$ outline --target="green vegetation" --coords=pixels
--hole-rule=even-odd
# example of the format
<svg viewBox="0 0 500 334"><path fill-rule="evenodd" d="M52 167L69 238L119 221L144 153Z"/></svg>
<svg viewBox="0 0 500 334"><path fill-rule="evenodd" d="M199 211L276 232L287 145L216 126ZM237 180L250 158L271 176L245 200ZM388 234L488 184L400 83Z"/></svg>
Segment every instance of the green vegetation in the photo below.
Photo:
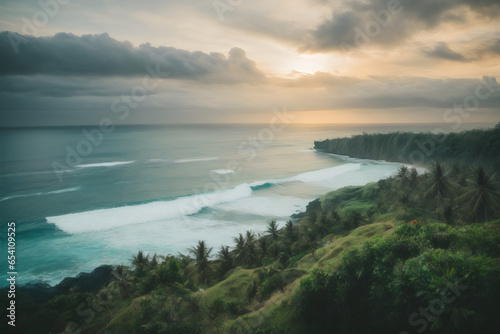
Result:
<svg viewBox="0 0 500 334"><path fill-rule="evenodd" d="M346 187L330 193L310 203L301 218L281 226L275 221L269 221L266 234L256 236L251 230L234 238L234 245L224 246L211 258L212 250L202 241L189 251L191 255L165 256L145 254L141 251L131 259L131 266L114 267L114 280L96 291L82 292L74 289L41 302L36 302L25 296L19 296L19 331L29 333L120 333L428 333L498 333L500 318L496 315L500 298L500 196L498 178L493 169L482 165L465 167L457 163L434 162L427 173L419 175L414 168L401 167L396 176L360 187Z"/></svg>
<svg viewBox="0 0 500 334"><path fill-rule="evenodd" d="M488 163L497 170L500 166L500 122L495 128L486 130L475 130L458 133L443 134L423 133L406 133L400 132L385 134L365 134L344 138L330 139L322 141L314 141L315 148L331 153L359 158L392 161L404 163L408 162L414 164L428 164L432 161L438 159L449 162L453 161L460 164L468 164L472 162Z"/></svg>
<svg viewBox="0 0 500 334"><path fill-rule="evenodd" d="M437 333L495 333L498 323L495 319L495 300L500 296L498 259L498 240L489 236L490 231L475 227L455 228L436 223L432 224L400 227L395 233L387 238L375 237L361 247L346 253L339 265L322 270L313 270L312 274L301 282L301 288L294 298L298 313L311 327L309 333L337 332L342 333L376 333L424 330L428 328ZM474 243L481 242L487 243L481 252L459 240L475 234ZM430 313L429 320L424 316Z"/></svg>

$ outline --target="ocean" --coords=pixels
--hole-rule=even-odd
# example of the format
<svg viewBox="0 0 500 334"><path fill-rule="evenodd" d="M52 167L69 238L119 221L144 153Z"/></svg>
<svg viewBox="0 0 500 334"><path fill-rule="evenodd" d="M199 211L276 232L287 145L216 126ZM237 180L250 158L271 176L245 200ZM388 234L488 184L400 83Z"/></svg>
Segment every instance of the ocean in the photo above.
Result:
<svg viewBox="0 0 500 334"><path fill-rule="evenodd" d="M16 259L17 283L40 282L55 284L65 277L91 271L101 264L130 264L130 258L140 250L161 255L186 253L201 239L217 252L221 245L233 246L233 238L247 230L263 234L269 221L276 218L281 227L292 214L303 211L309 202L327 192L349 185L361 185L394 175L401 164L381 161L363 160L323 153L312 149L314 140L348 136L365 132L419 131L448 130L441 125L283 125L279 127L267 125L212 125L120 126L106 133L94 131L98 126L0 129L0 217L5 228L0 237L2 254L7 255L7 222L16 222ZM1 287L6 285L7 260L0 273ZM462 129L483 127L488 125L464 124Z"/></svg>

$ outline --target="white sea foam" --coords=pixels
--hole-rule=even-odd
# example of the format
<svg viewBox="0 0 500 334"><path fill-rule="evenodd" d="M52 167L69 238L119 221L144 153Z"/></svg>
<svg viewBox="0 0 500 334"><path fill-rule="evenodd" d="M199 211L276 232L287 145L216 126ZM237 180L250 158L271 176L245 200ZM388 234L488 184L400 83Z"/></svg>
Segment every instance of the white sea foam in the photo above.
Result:
<svg viewBox="0 0 500 334"><path fill-rule="evenodd" d="M267 221L262 219L228 220L222 220L191 215L177 218L134 225L120 226L119 238L115 229L68 235L66 238L56 240L43 247L48 254L53 254L51 267L55 269L48 271L46 265L44 271L27 269L22 276L23 282L45 281L51 284L57 284L65 277L74 276L83 271L89 272L104 263L109 264L129 263L130 259L139 250L143 250L147 254L175 255L180 252L186 254L189 248L195 246L199 240L204 240L208 246L217 251L221 245L233 245L233 238L245 230L250 230L257 234L267 230ZM70 262L71 266L66 270L59 270ZM284 226L285 222L277 220L280 226ZM49 260L45 256L44 261Z"/></svg>
<svg viewBox="0 0 500 334"><path fill-rule="evenodd" d="M298 175L292 177L286 178L279 178L262 181L257 181L250 184L251 187L258 187L268 183L271 184L280 184L288 182L292 182L297 181L305 183L318 183L322 184L333 180L337 180L340 175L358 170L361 168L361 164L348 163L343 165L328 168L319 170L302 173Z"/></svg>
<svg viewBox="0 0 500 334"><path fill-rule="evenodd" d="M264 232L267 228L267 224L261 220L245 220L245 222L231 221L214 219L195 216L185 216L178 218L155 222L151 222L139 225L128 225L120 229L120 238L116 238L116 231L112 230L104 231L97 233L93 233L92 239L102 240L103 243L107 243L109 247L117 249L130 249L135 251L141 249L147 252L164 254L169 252L172 254L179 252L183 252L194 245L200 240L205 240L209 246L218 249L221 244L232 245L234 237L246 229L256 232ZM82 235L74 235L74 237L78 237Z"/></svg>
<svg viewBox="0 0 500 334"><path fill-rule="evenodd" d="M99 163L87 164L83 164L75 166L75 167L80 168L86 168L105 167L111 167L121 165L130 164L136 162L134 161L117 161L115 162L107 162Z"/></svg>
<svg viewBox="0 0 500 334"><path fill-rule="evenodd" d="M377 164L382 164L396 166L403 166L403 165L409 168L415 168L419 174L424 174L424 173L428 172L428 168L423 167L415 165L407 164L400 162L388 162L384 160L375 160L365 159L350 157L349 156L330 153L327 153L327 154L343 160L357 163L372 164L370 165Z"/></svg>
<svg viewBox="0 0 500 334"><path fill-rule="evenodd" d="M362 185L395 174L399 165L390 163L380 164L371 164L349 163L342 165L316 171L306 172L292 177L255 182L251 184L242 184L234 188L216 191L211 193L194 195L179 198L169 201L159 201L142 204L82 212L46 218L48 222L54 224L60 229L68 233L73 234L94 231L102 231L124 226L177 219L197 213L202 209L208 207L219 210L245 213L262 216L285 217L297 212L303 211L308 202L314 198L300 198L281 195L273 192L271 196L266 192L252 196L252 188L257 192L260 186L267 188L277 185L284 186L298 182L334 190L347 185Z"/></svg>
<svg viewBox="0 0 500 334"><path fill-rule="evenodd" d="M300 181L306 183L322 183L326 181L329 181L341 175L346 173L355 171L361 169L361 164L348 163L343 165L329 168L316 171L306 172L290 178L286 179L288 181Z"/></svg>
<svg viewBox="0 0 500 334"><path fill-rule="evenodd" d="M219 174L221 175L234 174L235 172L234 170L226 169L218 169L216 170L211 170L211 173Z"/></svg>
<svg viewBox="0 0 500 334"><path fill-rule="evenodd" d="M0 202L3 201L16 198L25 197L37 196L53 194L58 194L68 192L77 191L81 189L81 187L75 187L71 188L67 188L53 191L46 192L42 192L26 194L15 195L7 197L0 199Z"/></svg>
<svg viewBox="0 0 500 334"><path fill-rule="evenodd" d="M305 210L306 206L312 199L306 199L287 196L267 197L261 197L254 196L234 201L223 204L217 206L217 209L227 210L247 213L268 218L275 217L281 217L285 218L295 213L301 212Z"/></svg>
<svg viewBox="0 0 500 334"><path fill-rule="evenodd" d="M195 162L208 161L217 160L220 158L216 157L200 157L200 158L182 159L175 160L174 163L186 163Z"/></svg>
<svg viewBox="0 0 500 334"><path fill-rule="evenodd" d="M49 174L53 174L54 172L54 170L49 170L51 171L43 171L29 172L13 173L9 173L0 175L0 177L12 177L27 176L32 175ZM69 173L74 171L72 169L68 169L66 170L60 170L60 172Z"/></svg>
<svg viewBox="0 0 500 334"><path fill-rule="evenodd" d="M243 184L233 188L204 194L181 197L171 201L160 201L143 204L96 210L51 217L46 218L47 222L54 224L60 229L70 234L105 230L127 225L158 221L177 218L196 213L204 207L208 207L246 197L250 196L252 191L248 184Z"/></svg>
<svg viewBox="0 0 500 334"><path fill-rule="evenodd" d="M52 191L45 193L48 194L56 194L68 192L76 191L81 189L81 187L74 187L72 188L67 188L59 190Z"/></svg>

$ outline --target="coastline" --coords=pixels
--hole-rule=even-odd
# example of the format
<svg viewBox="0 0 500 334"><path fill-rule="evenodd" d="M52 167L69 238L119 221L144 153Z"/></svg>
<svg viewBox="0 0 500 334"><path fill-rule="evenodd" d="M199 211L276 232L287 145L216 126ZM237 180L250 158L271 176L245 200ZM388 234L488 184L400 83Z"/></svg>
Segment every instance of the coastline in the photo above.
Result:
<svg viewBox="0 0 500 334"><path fill-rule="evenodd" d="M140 250L128 266L100 266L91 272L64 279L54 286L39 284L26 285L18 289L21 305L26 302L33 307L52 305L59 309L68 303L70 310L63 315L57 315L57 324L43 323L48 328L60 330L71 323L82 329L102 333L119 333L134 327L134 332L140 332L145 325L154 332L166 322L164 310L168 310L168 322L182 328L199 328L203 322L208 333L234 333L248 326L254 329L293 329L300 333L309 331L321 333L326 328L340 328L346 326L351 329L371 328L374 333L400 330L408 327L407 316L420 306L428 303L427 295L440 294L444 287L431 283L451 281L466 287L456 305L470 309L487 320L469 316L463 319L470 328L482 328L485 333L497 327L491 316L497 312L490 306L498 289L498 246L500 215L495 206L484 206L484 214L458 202L450 211L443 207L453 199L435 200L441 193L431 193L436 178L443 178L443 184L453 184L453 192L447 191L444 196L470 194L474 184L460 181L467 166L459 166L448 175L449 167L436 161L423 175L400 164L397 173L362 185L345 186L326 193L307 204L305 211L290 217L294 220L281 227L272 219L265 233L258 236L249 230L234 237L235 247L222 246L214 260L210 245L201 240L189 250L193 257L183 255L162 257L159 253L150 257ZM95 306L99 306L98 317L82 317L81 308ZM490 171L479 166L467 178L483 175L480 180L489 179ZM392 322L373 314L371 309L383 314L392 311L398 321ZM453 324L448 317L448 313L436 313L445 324ZM367 323L361 323L355 319L360 311ZM389 298L373 298L373 291ZM450 311L456 306L451 302L445 302ZM468 303L477 298L481 303ZM350 311L336 313L336 309ZM20 306L19 311L29 312ZM481 266L474 266L480 260Z"/></svg>

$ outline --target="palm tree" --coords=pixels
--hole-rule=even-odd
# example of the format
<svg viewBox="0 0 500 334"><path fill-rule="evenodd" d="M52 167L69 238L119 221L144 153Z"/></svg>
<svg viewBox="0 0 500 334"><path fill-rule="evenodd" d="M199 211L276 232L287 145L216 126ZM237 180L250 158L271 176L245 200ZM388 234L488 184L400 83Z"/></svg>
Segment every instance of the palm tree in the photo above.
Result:
<svg viewBox="0 0 500 334"><path fill-rule="evenodd" d="M267 256L268 254L268 243L266 238L262 236L258 239L259 246L261 253L261 258L263 258Z"/></svg>
<svg viewBox="0 0 500 334"><path fill-rule="evenodd" d="M409 177L409 186L414 189L417 186L418 182L418 172L416 168L414 167L413 166L410 170Z"/></svg>
<svg viewBox="0 0 500 334"><path fill-rule="evenodd" d="M175 283L182 283L184 280L184 274L182 268L181 269L182 260L173 256L168 256L158 268L157 273L158 271L159 281L165 284L171 285Z"/></svg>
<svg viewBox="0 0 500 334"><path fill-rule="evenodd" d="M248 230L246 232L245 247L247 251L246 258L247 265L251 267L255 264L257 259L256 252L256 241L255 234Z"/></svg>
<svg viewBox="0 0 500 334"><path fill-rule="evenodd" d="M497 183L495 181L495 174L488 174L482 166L479 166L474 169L472 179L468 181L471 189L464 194L463 198L467 199L470 204L470 213L478 222L478 215L480 219L484 212L484 218L487 222L489 208L496 211L500 203L500 194L497 187Z"/></svg>
<svg viewBox="0 0 500 334"><path fill-rule="evenodd" d="M158 257L156 253L155 252L149 263L149 266L151 269L155 269L158 264L159 264Z"/></svg>
<svg viewBox="0 0 500 334"><path fill-rule="evenodd" d="M140 250L137 255L134 255L132 259L132 265L135 267L136 271L136 275L140 277L144 275L145 271L149 264L149 252L145 257L142 250Z"/></svg>
<svg viewBox="0 0 500 334"><path fill-rule="evenodd" d="M453 223L453 218L454 212L453 207L452 205L448 205L444 207L443 216L446 223L450 225Z"/></svg>
<svg viewBox="0 0 500 334"><path fill-rule="evenodd" d="M318 260L315 253L317 245L316 236L316 234L313 229L312 229L305 227L305 234L306 240L309 245L311 249L313 258L317 261L319 261Z"/></svg>
<svg viewBox="0 0 500 334"><path fill-rule="evenodd" d="M195 268L196 272L200 275L200 279L202 283L206 281L207 274L212 271L209 260L210 254L213 248L207 248L204 241L199 241L196 247L190 249L190 253L194 255L196 263L195 264Z"/></svg>
<svg viewBox="0 0 500 334"><path fill-rule="evenodd" d="M458 164L454 163L451 168L451 176L458 185L465 186L466 184L466 179L465 174L464 174L462 169Z"/></svg>
<svg viewBox="0 0 500 334"><path fill-rule="evenodd" d="M402 180L405 184L408 179L408 167L404 165L398 169L398 172L397 177Z"/></svg>
<svg viewBox="0 0 500 334"><path fill-rule="evenodd" d="M118 265L112 273L116 279L108 285L108 289L114 292L116 292L120 295L125 292L130 298L130 290L133 286L129 272L123 265Z"/></svg>
<svg viewBox="0 0 500 334"><path fill-rule="evenodd" d="M233 268L233 258L229 249L229 246L221 246L221 247L218 254L218 258L221 262L221 270L222 274L224 274L228 271Z"/></svg>
<svg viewBox="0 0 500 334"><path fill-rule="evenodd" d="M267 232L271 237L274 243L278 238L279 234L278 224L275 220L271 220L273 221L269 222Z"/></svg>
<svg viewBox="0 0 500 334"><path fill-rule="evenodd" d="M446 171L444 167L440 162L437 162L432 165L430 176L430 185L428 189L424 195L424 197L428 198L432 197L437 198L437 206L440 210L442 200L451 193L452 186L446 175Z"/></svg>
<svg viewBox="0 0 500 334"><path fill-rule="evenodd" d="M246 236L245 243L246 243L248 247L248 245L254 245L255 241L255 235L252 231L248 230L246 232Z"/></svg>
<svg viewBox="0 0 500 334"><path fill-rule="evenodd" d="M398 178L399 178L401 183L401 187L404 193L409 187L413 188L417 185L418 177L418 172L414 166L410 169L404 165L398 169L397 179Z"/></svg>
<svg viewBox="0 0 500 334"><path fill-rule="evenodd" d="M293 243L295 240L295 232L293 224L291 220L290 220L286 223L285 228L285 237L289 243Z"/></svg>
<svg viewBox="0 0 500 334"><path fill-rule="evenodd" d="M245 245L245 239L241 233L239 233L239 237L235 238L234 239L234 240L236 244L235 248L235 252L236 254L235 259L237 263L242 264L245 260L247 253L247 251Z"/></svg>

